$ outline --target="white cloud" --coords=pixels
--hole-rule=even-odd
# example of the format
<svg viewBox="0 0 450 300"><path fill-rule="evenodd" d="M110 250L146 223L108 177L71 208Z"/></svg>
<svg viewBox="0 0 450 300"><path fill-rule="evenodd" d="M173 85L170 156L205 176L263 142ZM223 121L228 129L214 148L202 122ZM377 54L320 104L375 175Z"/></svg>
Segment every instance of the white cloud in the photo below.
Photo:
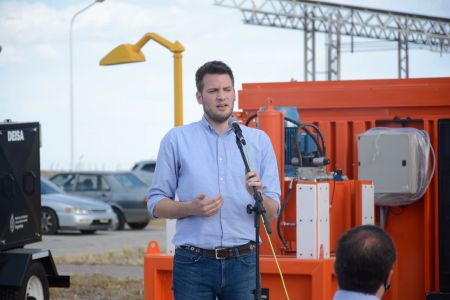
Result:
<svg viewBox="0 0 450 300"><path fill-rule="evenodd" d="M58 36L67 28L66 15L55 9L41 3L26 3L18 1L6 1L0 4L0 35L3 41L21 43L27 43L45 40L52 40L53 37Z"/></svg>
<svg viewBox="0 0 450 300"><path fill-rule="evenodd" d="M23 59L19 53L19 52L16 46L12 44L2 44L2 50L0 53L0 65L5 65L10 64L10 65L23 62Z"/></svg>
<svg viewBox="0 0 450 300"><path fill-rule="evenodd" d="M48 44L36 44L36 50L39 55L44 58L50 58L50 59L58 57L58 53L57 51L52 45Z"/></svg>

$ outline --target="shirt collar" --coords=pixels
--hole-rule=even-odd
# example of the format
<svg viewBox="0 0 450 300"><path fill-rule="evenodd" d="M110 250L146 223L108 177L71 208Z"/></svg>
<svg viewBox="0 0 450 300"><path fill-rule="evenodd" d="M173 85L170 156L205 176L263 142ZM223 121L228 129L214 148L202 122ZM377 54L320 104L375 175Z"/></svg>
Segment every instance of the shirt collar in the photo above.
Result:
<svg viewBox="0 0 450 300"><path fill-rule="evenodd" d="M203 127L211 132L218 134L217 133L215 129L208 121L205 116L204 114L200 122ZM226 134L228 135L232 131L231 126L224 134L224 135Z"/></svg>
<svg viewBox="0 0 450 300"><path fill-rule="evenodd" d="M211 126L205 116L204 114L200 122L200 124L206 129L212 132L215 132L215 130L213 126Z"/></svg>
<svg viewBox="0 0 450 300"><path fill-rule="evenodd" d="M375 300L379 300L381 299L376 296L371 294L367 294L360 292L353 291L340 289L336 292L336 296L339 296L343 298L337 298L340 299L356 299Z"/></svg>

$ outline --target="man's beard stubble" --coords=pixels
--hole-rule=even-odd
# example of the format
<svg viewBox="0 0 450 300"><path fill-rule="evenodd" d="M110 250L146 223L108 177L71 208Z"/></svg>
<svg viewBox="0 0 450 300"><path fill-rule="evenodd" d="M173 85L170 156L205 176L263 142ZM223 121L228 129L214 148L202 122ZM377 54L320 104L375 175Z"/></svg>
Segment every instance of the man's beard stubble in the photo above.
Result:
<svg viewBox="0 0 450 300"><path fill-rule="evenodd" d="M204 113L207 115L208 119L216 123L222 123L227 122L227 121L232 114L232 110L224 116L212 113L212 112L204 108Z"/></svg>

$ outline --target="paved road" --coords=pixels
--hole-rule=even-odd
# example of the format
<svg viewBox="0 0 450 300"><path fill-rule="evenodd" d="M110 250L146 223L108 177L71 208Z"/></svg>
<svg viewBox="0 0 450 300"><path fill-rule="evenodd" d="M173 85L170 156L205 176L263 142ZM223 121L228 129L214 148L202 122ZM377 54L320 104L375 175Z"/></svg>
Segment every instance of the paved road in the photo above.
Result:
<svg viewBox="0 0 450 300"><path fill-rule="evenodd" d="M94 234L90 235L85 235L78 232L64 232L53 235L44 235L41 242L28 245L27 248L50 249L53 256L68 256L84 254L103 253L103 252L119 250L125 248L146 248L148 244L151 240L156 240L162 251L165 251L165 229L164 222L159 220L150 223L144 230L136 230L126 229L122 231L98 231Z"/></svg>

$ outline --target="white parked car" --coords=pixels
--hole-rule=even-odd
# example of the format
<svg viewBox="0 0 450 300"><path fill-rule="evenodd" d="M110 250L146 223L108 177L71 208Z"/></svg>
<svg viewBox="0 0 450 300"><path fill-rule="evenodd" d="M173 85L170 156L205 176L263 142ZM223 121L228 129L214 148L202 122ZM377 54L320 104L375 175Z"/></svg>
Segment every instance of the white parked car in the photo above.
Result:
<svg viewBox="0 0 450 300"><path fill-rule="evenodd" d="M152 182L152 180L156 165L156 161L152 160L143 160L145 161L140 161L136 163L133 167L131 171L138 177L148 185L150 186Z"/></svg>
<svg viewBox="0 0 450 300"><path fill-rule="evenodd" d="M55 184L48 180L41 177L41 214L42 218L41 225L43 234L55 234L59 230L78 230L84 234L92 234L99 230L108 230L114 228L118 221L116 215L111 206L101 201L67 194Z"/></svg>

